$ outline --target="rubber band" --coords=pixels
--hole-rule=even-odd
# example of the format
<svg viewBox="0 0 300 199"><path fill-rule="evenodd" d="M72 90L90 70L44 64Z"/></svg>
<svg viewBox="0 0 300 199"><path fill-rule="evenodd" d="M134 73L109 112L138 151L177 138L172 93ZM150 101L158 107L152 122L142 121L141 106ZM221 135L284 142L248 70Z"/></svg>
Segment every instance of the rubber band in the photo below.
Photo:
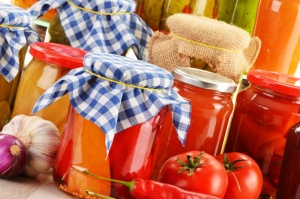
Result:
<svg viewBox="0 0 300 199"><path fill-rule="evenodd" d="M4 24L0 24L0 27L9 28L26 28L22 26L12 26Z"/></svg>
<svg viewBox="0 0 300 199"><path fill-rule="evenodd" d="M131 14L131 12L121 12L111 13L99 12L92 10L88 9L78 6L71 1L72 0L67 0L70 5L76 7L78 9L88 12L101 15L118 15L127 14Z"/></svg>
<svg viewBox="0 0 300 199"><path fill-rule="evenodd" d="M203 46L204 47L211 48L213 49L220 50L224 51L238 53L243 51L241 50L235 50L223 48L215 46L213 46L199 42L191 40L188 39L175 34L173 32L169 33L179 39L184 40L182 41L187 41L187 42Z"/></svg>
<svg viewBox="0 0 300 199"><path fill-rule="evenodd" d="M128 87L141 89L145 90L154 91L165 91L165 89L152 88L148 88L144 87L131 84L127 84L123 82L118 81L108 78L101 76L98 74L94 73L88 69L86 67L86 72L92 75L102 79L108 81L122 85Z"/></svg>

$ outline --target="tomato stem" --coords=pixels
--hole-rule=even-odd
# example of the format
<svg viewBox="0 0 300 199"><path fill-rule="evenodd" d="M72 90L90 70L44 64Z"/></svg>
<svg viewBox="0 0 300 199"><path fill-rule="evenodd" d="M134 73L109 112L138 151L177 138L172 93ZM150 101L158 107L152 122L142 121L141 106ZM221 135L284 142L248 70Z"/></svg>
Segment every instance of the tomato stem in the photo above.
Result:
<svg viewBox="0 0 300 199"><path fill-rule="evenodd" d="M248 161L244 159L242 159L236 160L232 162L231 163L226 153L224 155L224 163L223 163L225 168L227 172L232 171L234 171L242 168L246 165L236 166L235 165L236 163L244 161Z"/></svg>
<svg viewBox="0 0 300 199"><path fill-rule="evenodd" d="M188 176L189 174L189 176L193 175L195 169L204 165L204 163L200 163L203 153L204 154L203 150L197 157L192 157L194 156L187 155L187 163L182 161L178 156L177 161L182 167L178 173L180 174L184 172L185 170L189 170Z"/></svg>

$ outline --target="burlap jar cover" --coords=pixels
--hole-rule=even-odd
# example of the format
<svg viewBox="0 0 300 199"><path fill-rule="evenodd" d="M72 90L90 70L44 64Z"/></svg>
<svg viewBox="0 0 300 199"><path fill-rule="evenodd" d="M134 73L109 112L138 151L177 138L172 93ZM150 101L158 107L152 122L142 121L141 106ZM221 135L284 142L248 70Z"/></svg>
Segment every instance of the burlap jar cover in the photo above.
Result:
<svg viewBox="0 0 300 199"><path fill-rule="evenodd" d="M157 31L148 43L149 55L149 62L171 71L176 67L179 66L191 67L191 59L198 59L208 64L212 71L230 78L237 82L244 71L248 71L256 60L262 43L258 37L252 37L244 30L236 26L210 18L186 14L176 14L171 16L167 20L167 25L170 31L168 35Z"/></svg>

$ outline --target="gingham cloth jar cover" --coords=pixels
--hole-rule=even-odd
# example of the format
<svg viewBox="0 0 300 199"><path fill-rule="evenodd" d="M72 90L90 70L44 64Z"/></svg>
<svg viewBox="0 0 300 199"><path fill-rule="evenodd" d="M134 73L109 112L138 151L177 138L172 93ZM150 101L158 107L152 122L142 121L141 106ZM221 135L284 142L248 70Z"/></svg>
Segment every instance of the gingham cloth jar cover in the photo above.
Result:
<svg viewBox="0 0 300 199"><path fill-rule="evenodd" d="M29 45L39 40L37 33L30 27L32 20L31 16L29 12L23 9L13 5L0 2L0 73L9 83L15 78L18 73L19 69L19 52L21 48L28 44Z"/></svg>
<svg viewBox="0 0 300 199"><path fill-rule="evenodd" d="M153 34L152 30L138 15L133 12L136 10L136 2L133 0L40 0L29 9L30 12L35 19L45 14L48 10L52 8L57 10L61 21L61 24L69 41L71 46L83 49L87 51L110 53L120 55L130 47L133 49L139 59L146 60L147 56L146 44Z"/></svg>
<svg viewBox="0 0 300 199"><path fill-rule="evenodd" d="M103 53L88 53L84 59L84 67L72 70L53 85L41 96L33 108L33 112L43 109L67 93L69 93L71 104L80 115L98 125L106 135L106 141L107 153L111 147L115 134L134 125L147 121L153 117L164 107L168 105L172 113L174 126L176 127L179 140L184 144L190 121L191 106L189 102L181 97L177 92L172 89L173 81L173 77L171 73L159 67L146 62L125 57L118 55Z"/></svg>

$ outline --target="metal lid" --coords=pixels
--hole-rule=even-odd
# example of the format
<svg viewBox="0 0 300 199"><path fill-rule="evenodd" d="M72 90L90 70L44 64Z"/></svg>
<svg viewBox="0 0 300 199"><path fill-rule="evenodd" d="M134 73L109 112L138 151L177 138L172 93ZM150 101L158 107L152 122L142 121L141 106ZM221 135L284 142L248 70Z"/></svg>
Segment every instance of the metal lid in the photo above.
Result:
<svg viewBox="0 0 300 199"><path fill-rule="evenodd" d="M237 87L236 83L231 79L216 73L194 68L182 67L178 67L173 70L173 75L176 80L198 87L210 90L213 90L226 93L234 93Z"/></svg>

